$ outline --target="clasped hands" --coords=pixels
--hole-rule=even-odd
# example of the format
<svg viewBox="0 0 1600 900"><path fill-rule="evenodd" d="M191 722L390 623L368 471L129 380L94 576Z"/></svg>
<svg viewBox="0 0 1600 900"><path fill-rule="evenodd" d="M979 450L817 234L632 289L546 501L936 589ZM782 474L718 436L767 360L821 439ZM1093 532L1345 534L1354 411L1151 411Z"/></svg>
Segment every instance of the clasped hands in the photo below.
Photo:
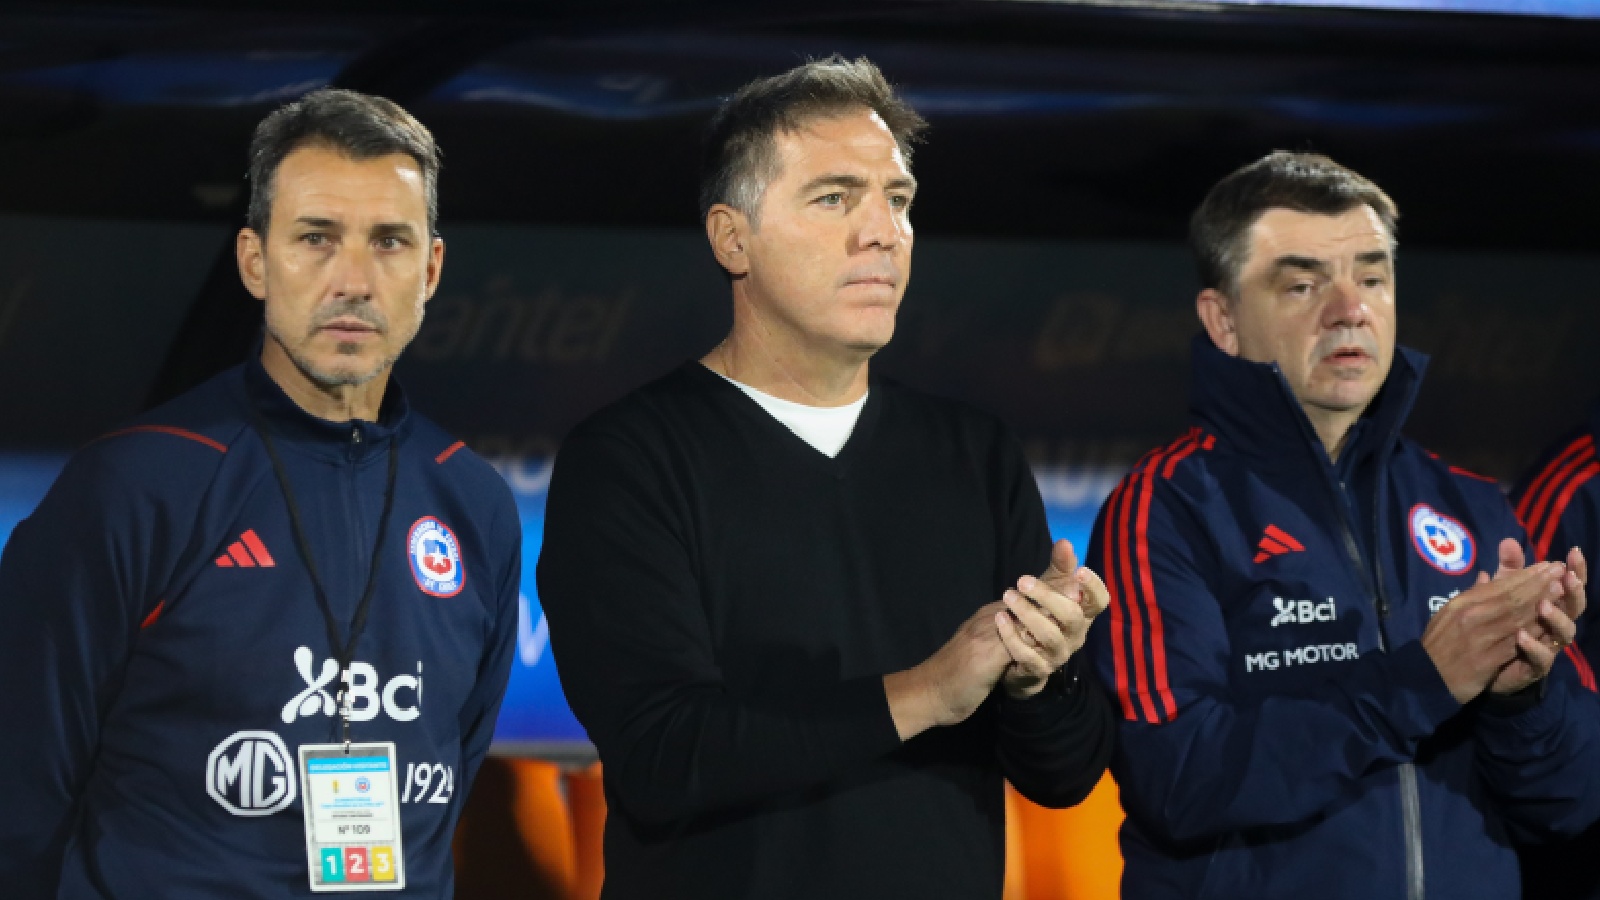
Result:
<svg viewBox="0 0 1600 900"><path fill-rule="evenodd" d="M1519 542L1508 538L1498 548L1499 567L1493 578L1481 571L1473 587L1452 598L1429 622L1421 641L1455 699L1463 705L1484 692L1511 694L1533 684L1548 674L1562 649L1576 638L1575 622L1586 606L1587 563L1579 549L1572 548L1565 562L1546 562L1528 566Z"/></svg>
<svg viewBox="0 0 1600 900"><path fill-rule="evenodd" d="M1015 589L1007 590L1001 599L1004 608L993 613L996 629L1010 660L1000 681L1008 694L1019 699L1031 696L1043 688L1051 675L1082 647L1092 620L1107 607L1110 599L1105 585L1091 569L1080 568L1071 542L1062 539L1053 546L1051 564L1042 577L1022 576Z"/></svg>
<svg viewBox="0 0 1600 900"><path fill-rule="evenodd" d="M1080 568L1071 543L1062 539L1053 545L1050 567L1040 577L1024 576L997 602L986 605L969 618L940 650L916 667L884 676L885 693L897 731L903 741L929 728L957 724L972 715L999 682L1010 697L1023 698L1038 694L1053 673L1083 646L1090 623L1109 603L1109 595L1100 578L1087 568Z"/></svg>

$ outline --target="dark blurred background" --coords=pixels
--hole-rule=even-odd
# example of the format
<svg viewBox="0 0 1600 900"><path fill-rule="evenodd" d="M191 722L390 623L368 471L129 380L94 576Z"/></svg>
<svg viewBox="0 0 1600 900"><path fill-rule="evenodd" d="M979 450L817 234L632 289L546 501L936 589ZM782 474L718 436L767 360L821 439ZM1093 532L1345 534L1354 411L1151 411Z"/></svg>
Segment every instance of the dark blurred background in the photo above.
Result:
<svg viewBox="0 0 1600 900"><path fill-rule="evenodd" d="M246 205L245 148L253 125L274 106L328 84L390 96L431 126L445 151L440 225L449 249L442 287L398 373L418 406L498 465L522 507L527 564L518 652L493 763L485 769L461 834L461 896L592 897L599 886L602 803L589 745L562 701L532 580L551 460L568 428L600 405L716 343L728 323L726 285L712 262L694 214L699 132L719 99L749 79L832 53L872 58L934 126L917 156L916 263L896 339L875 365L898 379L998 411L1026 441L1057 535L1081 542L1099 503L1129 462L1184 428L1195 281L1183 242L1187 215L1215 179L1275 148L1321 150L1379 182L1401 206L1400 338L1435 358L1409 431L1453 463L1508 480L1584 413L1600 381L1600 0L1348 0L1345 8L1327 4L881 0L806 2L237 2L0 4L0 543L35 505L73 447L242 359L258 333L260 309L239 284L231 248ZM1006 897L1033 900L1115 894L1117 800L1109 785L1076 821L1019 806Z"/></svg>
<svg viewBox="0 0 1600 900"><path fill-rule="evenodd" d="M497 463L523 505L530 559L538 552L549 463L566 430L598 406L715 343L727 325L727 294L695 219L698 133L720 99L748 79L831 53L873 58L933 125L914 162L920 180L915 267L897 338L878 363L891 376L998 411L1023 435L1059 533L1080 539L1104 493L1133 458L1183 429L1195 283L1183 241L1187 214L1217 177L1275 148L1321 150L1377 180L1401 205L1400 338L1435 357L1410 431L1453 463L1507 480L1582 414L1600 383L1600 221L1600 0L1406 0L1413 7L1456 5L1476 12L1212 3L1080 3L913 0L541 4L384 2L0 5L0 539L32 507L71 448L244 357L257 333L260 309L239 284L231 248L246 203L245 148L253 125L274 106L326 84L380 93L406 105L434 130L445 152L440 225L449 249L442 287L399 374L420 407ZM550 667L530 567L521 656L501 745L543 754L584 745Z"/></svg>

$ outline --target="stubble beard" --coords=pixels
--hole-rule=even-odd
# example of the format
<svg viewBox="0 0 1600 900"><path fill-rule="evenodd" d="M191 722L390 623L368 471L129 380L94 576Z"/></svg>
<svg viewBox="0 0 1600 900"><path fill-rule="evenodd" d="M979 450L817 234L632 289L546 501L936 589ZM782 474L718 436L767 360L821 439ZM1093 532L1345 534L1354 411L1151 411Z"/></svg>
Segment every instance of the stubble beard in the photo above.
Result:
<svg viewBox="0 0 1600 900"><path fill-rule="evenodd" d="M324 390L342 387L358 387L368 383L389 370L419 331L425 310L426 295L419 293L414 309L411 330L401 338L393 350L367 371L328 371L321 368L304 349L322 325L342 315L354 315L378 328L380 335L389 333L387 323L365 303L349 304L320 313L303 342L290 341L269 315L265 319L265 326L270 338L279 344L294 365L309 380ZM362 347L357 342L338 342L334 352L341 357L359 357Z"/></svg>

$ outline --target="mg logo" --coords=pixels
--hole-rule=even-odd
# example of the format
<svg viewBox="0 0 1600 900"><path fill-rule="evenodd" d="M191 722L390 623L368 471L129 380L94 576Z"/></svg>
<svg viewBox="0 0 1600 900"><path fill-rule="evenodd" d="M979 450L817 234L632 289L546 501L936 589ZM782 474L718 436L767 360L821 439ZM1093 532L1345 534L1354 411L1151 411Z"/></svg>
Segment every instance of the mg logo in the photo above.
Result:
<svg viewBox="0 0 1600 900"><path fill-rule="evenodd" d="M266 816L288 808L296 798L297 784L292 758L281 738L275 732L247 730L237 732L219 744L210 754L207 761L206 784L208 794L225 809L237 816Z"/></svg>

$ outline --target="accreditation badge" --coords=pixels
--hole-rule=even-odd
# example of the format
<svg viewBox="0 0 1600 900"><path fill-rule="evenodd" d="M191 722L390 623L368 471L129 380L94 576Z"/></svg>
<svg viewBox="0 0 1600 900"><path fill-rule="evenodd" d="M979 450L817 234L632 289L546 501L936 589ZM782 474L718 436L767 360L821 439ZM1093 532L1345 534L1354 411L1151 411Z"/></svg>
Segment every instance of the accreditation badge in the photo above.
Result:
<svg viewBox="0 0 1600 900"><path fill-rule="evenodd" d="M400 890L406 885L401 840L400 808L395 777L396 751L394 742L301 745L298 754L306 832L310 886L313 892Z"/></svg>

